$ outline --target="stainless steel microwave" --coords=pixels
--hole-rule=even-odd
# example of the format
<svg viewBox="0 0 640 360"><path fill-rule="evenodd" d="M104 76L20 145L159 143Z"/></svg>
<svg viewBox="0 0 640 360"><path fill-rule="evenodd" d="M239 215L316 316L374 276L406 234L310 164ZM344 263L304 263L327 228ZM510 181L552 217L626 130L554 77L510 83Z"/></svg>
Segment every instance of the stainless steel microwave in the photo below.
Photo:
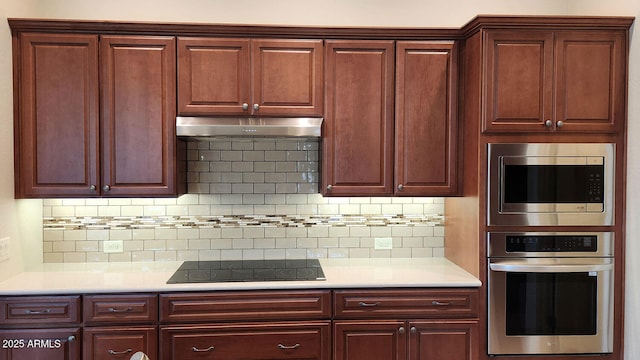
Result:
<svg viewBox="0 0 640 360"><path fill-rule="evenodd" d="M607 226L614 225L614 200L615 144L607 143L540 143L498 144L488 144L488 225L543 226L586 226Z"/></svg>

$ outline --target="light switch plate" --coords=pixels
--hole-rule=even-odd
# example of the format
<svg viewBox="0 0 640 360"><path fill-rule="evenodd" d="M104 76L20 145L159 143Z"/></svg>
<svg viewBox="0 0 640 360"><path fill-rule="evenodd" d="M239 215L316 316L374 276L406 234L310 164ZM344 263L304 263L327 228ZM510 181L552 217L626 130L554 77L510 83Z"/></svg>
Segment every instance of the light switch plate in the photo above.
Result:
<svg viewBox="0 0 640 360"><path fill-rule="evenodd" d="M386 238L375 238L374 241L374 249L377 250L391 250L393 246L392 244L393 242L392 238L388 237Z"/></svg>
<svg viewBox="0 0 640 360"><path fill-rule="evenodd" d="M0 240L0 261L10 260L10 237L6 237L1 239Z"/></svg>
<svg viewBox="0 0 640 360"><path fill-rule="evenodd" d="M122 253L123 251L123 241L121 240L107 240L103 242L103 252L106 253Z"/></svg>

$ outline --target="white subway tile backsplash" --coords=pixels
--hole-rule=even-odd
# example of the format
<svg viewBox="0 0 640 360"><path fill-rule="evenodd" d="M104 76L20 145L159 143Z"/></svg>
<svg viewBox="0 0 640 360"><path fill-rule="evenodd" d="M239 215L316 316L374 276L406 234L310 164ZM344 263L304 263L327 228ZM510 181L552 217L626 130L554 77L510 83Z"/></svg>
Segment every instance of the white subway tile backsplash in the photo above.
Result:
<svg viewBox="0 0 640 360"><path fill-rule="evenodd" d="M208 142L188 142L188 194L175 198L131 198L47 199L43 200L44 240L44 262L76 262L198 260L241 259L377 257L407 257L444 256L444 199L424 197L324 197L318 193L320 179L319 142L314 139L280 139L261 138L252 140L240 139L218 139ZM123 240L124 252L107 254L102 251L104 240ZM393 237L393 250L374 250L375 237Z"/></svg>

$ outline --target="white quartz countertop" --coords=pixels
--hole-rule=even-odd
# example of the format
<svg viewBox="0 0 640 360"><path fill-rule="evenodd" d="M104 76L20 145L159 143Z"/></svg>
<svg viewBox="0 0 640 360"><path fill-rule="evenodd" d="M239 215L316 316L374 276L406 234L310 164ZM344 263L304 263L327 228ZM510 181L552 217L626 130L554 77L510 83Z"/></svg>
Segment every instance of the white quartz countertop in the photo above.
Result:
<svg viewBox="0 0 640 360"><path fill-rule="evenodd" d="M296 289L329 288L416 287L477 287L482 284L477 278L445 258L413 258L409 259L320 259L327 280L313 281L280 281L170 284L165 283L183 262L84 263L54 264L45 264L23 272L0 283L0 295L21 295L130 292L213 291L224 290Z"/></svg>

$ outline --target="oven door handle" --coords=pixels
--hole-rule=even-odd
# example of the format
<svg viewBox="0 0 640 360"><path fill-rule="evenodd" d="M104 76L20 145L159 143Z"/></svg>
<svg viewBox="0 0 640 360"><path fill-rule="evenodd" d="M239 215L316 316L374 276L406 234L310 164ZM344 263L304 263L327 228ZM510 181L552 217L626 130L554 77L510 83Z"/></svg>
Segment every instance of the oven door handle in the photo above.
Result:
<svg viewBox="0 0 640 360"><path fill-rule="evenodd" d="M613 270L613 264L585 264L573 265L563 264L545 265L535 264L513 263L491 263L489 266L492 271L509 272L554 273L583 272L592 272L609 271Z"/></svg>

